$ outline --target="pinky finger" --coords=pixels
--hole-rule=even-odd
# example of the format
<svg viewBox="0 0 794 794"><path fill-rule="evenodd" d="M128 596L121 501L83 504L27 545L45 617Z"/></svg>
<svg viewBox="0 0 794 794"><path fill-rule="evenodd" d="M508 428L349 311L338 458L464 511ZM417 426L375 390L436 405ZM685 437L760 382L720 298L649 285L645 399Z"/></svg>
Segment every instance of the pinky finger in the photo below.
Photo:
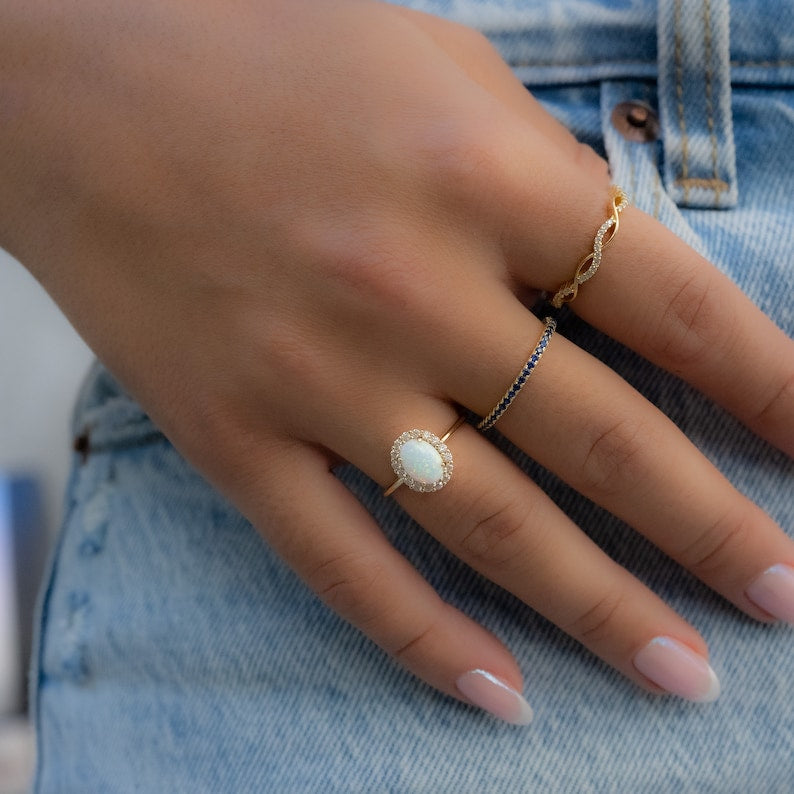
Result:
<svg viewBox="0 0 794 794"><path fill-rule="evenodd" d="M523 678L512 655L495 636L442 600L410 563L393 547L361 504L330 472L326 455L307 447L300 447L276 476L265 465L259 471L270 471L267 481L257 483L258 495L251 517L271 545L325 603L421 679L442 692L475 705L508 722L525 725L532 720L532 710L521 694ZM307 484L311 484L311 496L307 498Z"/></svg>

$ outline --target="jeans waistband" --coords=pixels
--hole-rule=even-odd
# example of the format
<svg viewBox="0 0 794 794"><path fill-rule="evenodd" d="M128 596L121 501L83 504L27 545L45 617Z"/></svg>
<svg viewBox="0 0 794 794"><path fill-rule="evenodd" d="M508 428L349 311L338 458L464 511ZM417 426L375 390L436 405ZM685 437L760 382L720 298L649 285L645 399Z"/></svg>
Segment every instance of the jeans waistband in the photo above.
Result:
<svg viewBox="0 0 794 794"><path fill-rule="evenodd" d="M612 79L655 79L658 75L656 52L657 21L662 10L656 0L628 0L618 3L612 0L421 0L398 0L401 4L454 19L484 32L524 82L535 86L565 83L591 82ZM730 4L729 52L730 76L734 84L794 85L794 4L787 0L740 0ZM714 0L681 0L681 17L687 25L714 13Z"/></svg>
<svg viewBox="0 0 794 794"><path fill-rule="evenodd" d="M94 453L162 441L162 434L145 412L120 386L101 363L95 362L87 375L77 400L72 423L76 450L85 460Z"/></svg>
<svg viewBox="0 0 794 794"><path fill-rule="evenodd" d="M703 208L729 208L737 205L738 191L732 117L732 84L740 71L757 83L780 83L794 64L787 65L786 55L794 55L794 36L786 36L785 20L794 21L791 3L753 1L734 4L732 16L729 0L638 0L624 5L588 2L509 3L505 0L471 0L453 6L459 18L475 24L489 36L524 81L532 87L579 82L645 79L656 83L664 153L664 181L669 196L680 206Z"/></svg>

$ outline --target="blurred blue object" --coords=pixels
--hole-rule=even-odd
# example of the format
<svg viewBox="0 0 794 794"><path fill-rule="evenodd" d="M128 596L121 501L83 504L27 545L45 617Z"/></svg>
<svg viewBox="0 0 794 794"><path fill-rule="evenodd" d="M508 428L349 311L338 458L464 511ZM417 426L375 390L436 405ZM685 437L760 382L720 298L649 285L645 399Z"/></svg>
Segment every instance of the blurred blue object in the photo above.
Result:
<svg viewBox="0 0 794 794"><path fill-rule="evenodd" d="M33 614L46 551L46 536L40 485L36 477L4 473L0 473L0 715L21 712L26 706L25 672L28 668L30 658Z"/></svg>

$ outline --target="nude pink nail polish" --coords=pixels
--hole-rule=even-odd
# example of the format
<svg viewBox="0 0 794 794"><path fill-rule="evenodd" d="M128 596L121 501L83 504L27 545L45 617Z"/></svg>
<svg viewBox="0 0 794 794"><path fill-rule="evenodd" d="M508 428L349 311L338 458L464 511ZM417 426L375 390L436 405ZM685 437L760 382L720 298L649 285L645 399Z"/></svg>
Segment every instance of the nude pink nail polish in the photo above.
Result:
<svg viewBox="0 0 794 794"><path fill-rule="evenodd" d="M515 725L526 725L532 721L533 715L531 707L521 694L487 671L476 669L463 674L456 680L456 685L461 694L474 704L502 720Z"/></svg>
<svg viewBox="0 0 794 794"><path fill-rule="evenodd" d="M653 639L635 655L633 662L637 670L657 685L671 693L695 702L710 702L716 700L720 692L719 680L705 658L681 642L671 637L660 636Z"/></svg>
<svg viewBox="0 0 794 794"><path fill-rule="evenodd" d="M759 607L774 617L787 623L794 624L794 568L784 564L778 564L769 568L757 577L746 590L746 596Z"/></svg>

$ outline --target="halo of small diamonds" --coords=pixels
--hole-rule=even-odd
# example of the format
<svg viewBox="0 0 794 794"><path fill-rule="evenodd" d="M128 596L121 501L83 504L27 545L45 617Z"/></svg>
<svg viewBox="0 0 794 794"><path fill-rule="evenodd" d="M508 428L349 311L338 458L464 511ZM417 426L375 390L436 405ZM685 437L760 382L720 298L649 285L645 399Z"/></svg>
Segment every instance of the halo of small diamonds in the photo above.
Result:
<svg viewBox="0 0 794 794"><path fill-rule="evenodd" d="M413 429L401 434L395 441L391 449L390 457L392 468L399 479L412 490L420 492L432 492L440 490L449 482L453 469L453 461L451 452L445 443L440 440L438 436L427 430ZM432 481L428 482L421 478L421 473L410 469L406 466L402 453L403 446L409 442L419 442L429 445L437 454L440 460L440 475Z"/></svg>

